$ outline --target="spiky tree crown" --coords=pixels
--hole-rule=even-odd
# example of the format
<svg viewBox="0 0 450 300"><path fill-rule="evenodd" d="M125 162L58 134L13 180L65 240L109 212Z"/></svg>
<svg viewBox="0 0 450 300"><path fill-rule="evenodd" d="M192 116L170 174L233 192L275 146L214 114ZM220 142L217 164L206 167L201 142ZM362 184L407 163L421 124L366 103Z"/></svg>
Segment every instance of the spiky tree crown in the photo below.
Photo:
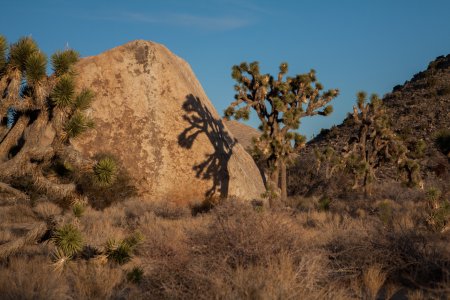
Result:
<svg viewBox="0 0 450 300"><path fill-rule="evenodd" d="M418 164L408 156L408 150L404 143L390 128L390 120L389 115L384 106L382 101L376 94L372 94L368 103L367 98L367 94L364 92L358 92L357 97L356 104L353 108L353 120L358 129L358 135L348 147L345 155L347 167L355 174L355 183L354 188L363 187L366 189L376 180L376 170L385 162L390 161L395 163L400 171L405 171L408 175L408 181L413 184L417 184L420 180L419 169Z"/></svg>
<svg viewBox="0 0 450 300"><path fill-rule="evenodd" d="M58 171L58 166L64 166L64 170L85 174L90 173L102 187L110 185L115 181L117 170L114 161L98 161L84 157L70 145L70 140L77 137L93 126L93 122L86 114L94 98L94 93L86 88L77 92L75 64L79 58L78 52L70 49L56 52L51 58L53 74L47 76L47 57L39 49L33 39L29 37L23 38L8 46L6 39L0 35L0 182L9 185L25 180L31 184L23 189L45 193L53 199L73 200L78 198L79 194L76 185ZM79 176L72 175L71 180L78 180ZM15 190L11 185L9 189ZM16 190L16 194L22 193Z"/></svg>
<svg viewBox="0 0 450 300"><path fill-rule="evenodd" d="M234 101L225 111L225 117L245 120L249 118L251 109L255 110L261 122L262 135L256 141L257 148L268 157L272 155L283 159L287 158L294 150L303 147L305 143L305 137L291 130L299 129L301 117L319 115L327 116L334 110L328 103L336 97L339 92L336 88L324 92L322 84L317 81L314 69L305 74L300 74L293 77L285 77L288 71L288 64L284 62L280 64L278 73L276 77L266 74L260 74L259 62L244 63L232 67L232 78L237 82L234 88L236 92Z"/></svg>

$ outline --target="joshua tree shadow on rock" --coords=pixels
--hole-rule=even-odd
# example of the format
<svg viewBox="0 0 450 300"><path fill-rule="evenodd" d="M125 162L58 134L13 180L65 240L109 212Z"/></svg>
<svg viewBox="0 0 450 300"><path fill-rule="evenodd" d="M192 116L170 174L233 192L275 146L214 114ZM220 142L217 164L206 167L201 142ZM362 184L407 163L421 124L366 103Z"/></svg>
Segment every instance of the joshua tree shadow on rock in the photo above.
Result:
<svg viewBox="0 0 450 300"><path fill-rule="evenodd" d="M201 102L199 98L189 93L181 108L186 112L182 118L189 124L178 137L178 144L184 148L191 149L195 141L199 135L204 134L207 136L214 149L214 153L207 154L204 161L192 167L197 177L206 180L212 180L213 186L205 192L205 198L210 199L218 197L225 199L228 195L229 179L228 166L228 162L232 154L232 150L237 141L231 138L225 130L222 120L214 118L209 109Z"/></svg>

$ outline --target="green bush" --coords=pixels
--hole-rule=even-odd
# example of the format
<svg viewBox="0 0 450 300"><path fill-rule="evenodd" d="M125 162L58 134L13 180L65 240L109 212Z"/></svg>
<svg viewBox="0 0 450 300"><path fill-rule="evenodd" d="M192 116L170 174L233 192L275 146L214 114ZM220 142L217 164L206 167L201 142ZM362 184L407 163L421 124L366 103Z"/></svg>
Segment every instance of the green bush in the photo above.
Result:
<svg viewBox="0 0 450 300"><path fill-rule="evenodd" d="M74 203L73 202L72 209L73 213L76 218L80 218L82 216L86 209L86 205L83 203L79 201L78 201Z"/></svg>
<svg viewBox="0 0 450 300"><path fill-rule="evenodd" d="M330 198L325 196L320 199L319 199L317 207L319 211L328 211L330 209L330 205L332 201Z"/></svg>
<svg viewBox="0 0 450 300"><path fill-rule="evenodd" d="M53 235L52 239L55 244L59 250L61 250L64 254L68 256L72 256L81 251L83 247L83 241L81 233L74 225L70 224L65 225L56 229Z"/></svg>
<svg viewBox="0 0 450 300"><path fill-rule="evenodd" d="M442 129L436 133L436 137L435 140L436 144L442 152L446 155L450 155L450 129Z"/></svg>
<svg viewBox="0 0 450 300"><path fill-rule="evenodd" d="M441 232L446 226L447 225L450 218L450 203L447 201L443 201L438 208L432 210L429 217L429 224L432 228L435 231Z"/></svg>
<svg viewBox="0 0 450 300"><path fill-rule="evenodd" d="M387 225L392 221L393 213L392 208L389 202L385 201L382 201L378 206L378 216L382 222L383 224Z"/></svg>
<svg viewBox="0 0 450 300"><path fill-rule="evenodd" d="M134 267L127 273L126 278L127 276L127 281L132 283L139 284L142 280L144 273L143 269L139 267Z"/></svg>
<svg viewBox="0 0 450 300"><path fill-rule="evenodd" d="M117 173L118 169L116 161L111 157L106 156L100 159L96 165L94 167L94 178L96 183L100 186L107 187L112 185L115 181L117 177Z"/></svg>
<svg viewBox="0 0 450 300"><path fill-rule="evenodd" d="M113 261L121 265L122 265L130 261L132 257L137 245L143 240L140 234L137 233L121 241L117 241L113 239L109 240L106 245L106 254L109 260Z"/></svg>

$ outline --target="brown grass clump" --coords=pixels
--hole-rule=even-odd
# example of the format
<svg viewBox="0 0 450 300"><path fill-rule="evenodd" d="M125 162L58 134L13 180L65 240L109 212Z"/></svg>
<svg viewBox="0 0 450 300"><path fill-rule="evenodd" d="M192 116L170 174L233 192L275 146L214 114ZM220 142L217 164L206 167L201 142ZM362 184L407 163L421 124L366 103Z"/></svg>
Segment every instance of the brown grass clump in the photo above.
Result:
<svg viewBox="0 0 450 300"><path fill-rule="evenodd" d="M373 300L377 299L377 295L378 295L386 280L386 273L380 265L374 265L367 268L363 273L363 281L366 293L368 299L373 299Z"/></svg>
<svg viewBox="0 0 450 300"><path fill-rule="evenodd" d="M85 262L80 262L76 264L72 264L65 274L68 282L72 290L73 299L111 299L113 295L117 292L116 289L123 281L123 271L120 269L112 267L106 264L102 264Z"/></svg>
<svg viewBox="0 0 450 300"><path fill-rule="evenodd" d="M53 272L46 259L41 257L31 259L25 258L17 258L11 259L8 265L0 267L0 299L6 299L16 300L25 299L40 299L44 300L51 299L70 299L69 294L69 288L64 279L60 277L57 273Z"/></svg>

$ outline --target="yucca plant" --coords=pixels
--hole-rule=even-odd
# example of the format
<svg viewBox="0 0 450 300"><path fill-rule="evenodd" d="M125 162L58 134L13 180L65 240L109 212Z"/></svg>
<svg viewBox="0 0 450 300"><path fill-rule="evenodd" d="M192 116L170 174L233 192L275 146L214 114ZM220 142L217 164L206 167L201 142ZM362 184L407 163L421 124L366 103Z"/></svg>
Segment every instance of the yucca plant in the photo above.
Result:
<svg viewBox="0 0 450 300"><path fill-rule="evenodd" d="M52 92L51 99L54 105L59 108L64 108L73 105L75 98L75 85L73 76L67 74L63 74L59 79L54 88Z"/></svg>
<svg viewBox="0 0 450 300"><path fill-rule="evenodd" d="M142 268L140 267L134 267L127 273L126 278L127 276L127 281L133 283L138 284L142 281L144 274L144 272Z"/></svg>
<svg viewBox="0 0 450 300"><path fill-rule="evenodd" d="M63 252L60 248L56 248L55 249L52 253L52 258L53 264L52 262L53 270L56 272L61 273L68 264L71 261L72 257Z"/></svg>
<svg viewBox="0 0 450 300"><path fill-rule="evenodd" d="M84 201L76 200L72 205L72 211L74 215L76 218L80 218L84 213L86 209L86 203L82 202Z"/></svg>
<svg viewBox="0 0 450 300"><path fill-rule="evenodd" d="M117 177L118 168L115 159L111 157L107 156L108 157L101 158L98 162L94 167L94 180L96 184L100 186L105 187L112 185L115 181Z"/></svg>
<svg viewBox="0 0 450 300"><path fill-rule="evenodd" d="M64 133L65 133L64 137L67 139L71 138L75 138L79 136L88 130L94 127L94 125L93 121L81 113L75 113L67 122L64 127Z"/></svg>
<svg viewBox="0 0 450 300"><path fill-rule="evenodd" d="M77 253L81 251L83 247L83 240L81 232L74 225L70 224L66 224L61 227L56 229L52 237L52 240L58 249L65 255L69 257L73 257Z"/></svg>
<svg viewBox="0 0 450 300"><path fill-rule="evenodd" d="M38 84L46 77L46 72L47 60L46 55L40 52L35 52L29 56L26 62L26 79L28 83L32 86L34 86Z"/></svg>
<svg viewBox="0 0 450 300"><path fill-rule="evenodd" d="M139 233L135 233L135 234L121 241L119 241L112 239L108 240L105 249L105 253L109 260L113 261L121 265L126 263L131 260L134 251L137 245L142 241L142 237Z"/></svg>
<svg viewBox="0 0 450 300"><path fill-rule="evenodd" d="M79 54L75 50L69 49L68 50L62 51L58 51L51 56L52 66L53 64L53 70L57 76L59 76L68 73L73 73L73 66L79 59Z"/></svg>
<svg viewBox="0 0 450 300"><path fill-rule="evenodd" d="M74 105L75 109L82 111L89 109L93 100L94 100L95 95L94 94L91 90L87 89L83 89L78 95L75 100Z"/></svg>
<svg viewBox="0 0 450 300"><path fill-rule="evenodd" d="M30 37L22 37L15 43L10 46L9 55L9 64L12 68L16 68L23 72L26 70L27 63L30 56L34 54L39 52L39 49L35 41Z"/></svg>

